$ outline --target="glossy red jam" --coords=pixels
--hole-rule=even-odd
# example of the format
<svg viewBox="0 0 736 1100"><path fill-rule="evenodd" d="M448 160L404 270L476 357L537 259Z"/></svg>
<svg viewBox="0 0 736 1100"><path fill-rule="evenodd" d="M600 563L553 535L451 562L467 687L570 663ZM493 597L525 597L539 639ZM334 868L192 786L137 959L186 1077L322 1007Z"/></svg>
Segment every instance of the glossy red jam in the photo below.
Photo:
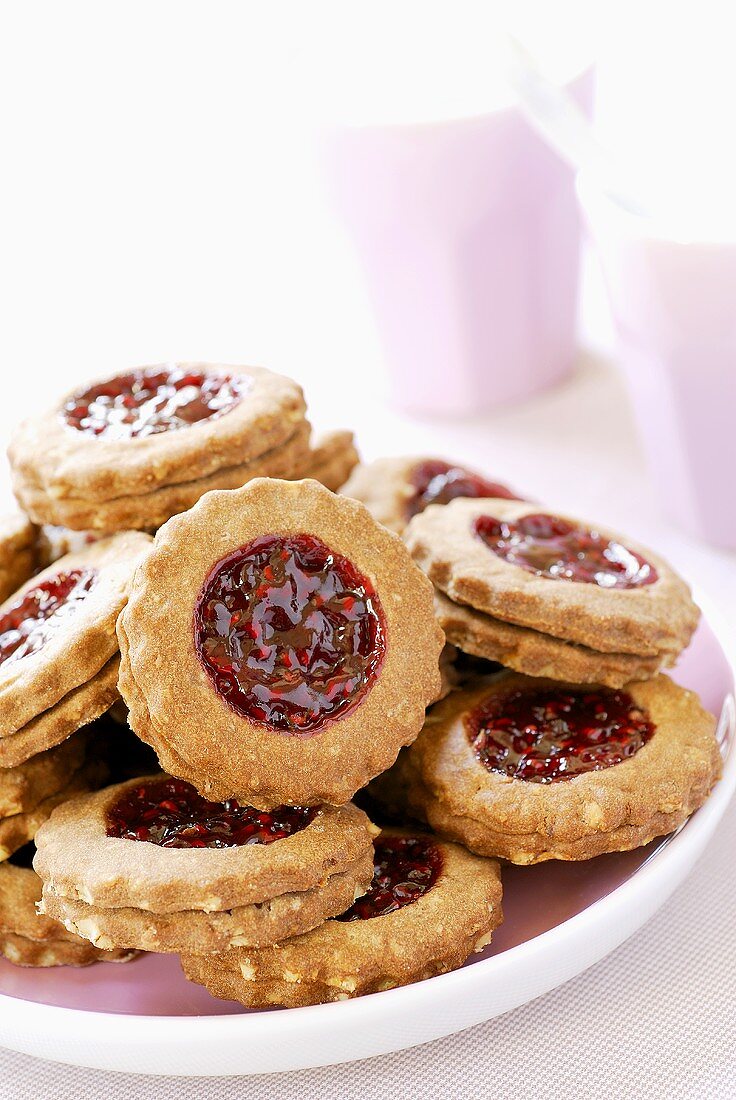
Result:
<svg viewBox="0 0 736 1100"><path fill-rule="evenodd" d="M489 770L529 782L548 783L570 779L582 773L606 768L618 764L631 757L652 737L655 728L645 711L637 706L628 693L608 689L574 692L561 688L513 691L505 695L495 695L465 718L466 731L478 759Z"/></svg>
<svg viewBox="0 0 736 1100"><path fill-rule="evenodd" d="M445 505L455 498L491 498L518 499L512 491L502 484L492 482L479 475L464 468L441 460L427 460L414 467L411 474L411 481L413 492L406 502L406 514L408 519L423 511L431 504Z"/></svg>
<svg viewBox="0 0 736 1100"><path fill-rule="evenodd" d="M224 415L240 402L250 385L248 378L222 373L173 367L141 369L122 374L77 393L67 401L60 413L70 427L101 439L118 440L143 437L179 429Z"/></svg>
<svg viewBox="0 0 736 1100"><path fill-rule="evenodd" d="M378 675L385 652L385 628L382 607L370 581L348 561L311 535L264 536L232 553L218 563L206 581L196 607L194 628L197 653L217 692L233 710L247 719L291 735L309 736L319 731L325 724L345 716L360 703Z"/></svg>
<svg viewBox="0 0 736 1100"><path fill-rule="evenodd" d="M53 634L74 614L95 584L97 577L96 571L92 569L73 569L52 576L29 589L7 606L0 616L0 664L18 660L40 650Z"/></svg>
<svg viewBox="0 0 736 1100"><path fill-rule="evenodd" d="M428 839L420 836L410 837L386 835L378 837L375 842L374 876L369 890L346 911L335 919L344 922L377 917L392 913L417 900L429 891L436 883L442 868L442 856L439 848Z"/></svg>
<svg viewBox="0 0 736 1100"><path fill-rule="evenodd" d="M222 802L212 802L200 796L193 786L181 779L160 779L130 788L107 812L107 836L147 842L170 848L221 848L257 844L267 844L290 836L304 829L315 818L317 807L283 806L269 812L261 811L232 799Z"/></svg>
<svg viewBox="0 0 736 1100"><path fill-rule="evenodd" d="M630 589L652 584L659 578L656 569L639 555L618 542L607 538L595 531L576 526L559 517L546 514L524 515L515 521L500 520L488 515L479 516L474 523L475 533L495 554L510 563L542 577L595 584L603 588Z"/></svg>

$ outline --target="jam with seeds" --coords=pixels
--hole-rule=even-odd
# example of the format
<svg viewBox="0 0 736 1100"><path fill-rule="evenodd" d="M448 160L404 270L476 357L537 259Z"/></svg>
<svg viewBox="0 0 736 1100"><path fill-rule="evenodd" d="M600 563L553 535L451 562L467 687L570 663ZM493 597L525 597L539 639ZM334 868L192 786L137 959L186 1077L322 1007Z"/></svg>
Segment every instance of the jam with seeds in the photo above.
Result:
<svg viewBox="0 0 736 1100"><path fill-rule="evenodd" d="M489 498L518 499L512 491L502 484L492 482L479 475L460 466L454 465L441 460L428 460L415 466L411 474L413 492L406 502L406 515L408 520L422 512L431 504L445 505L455 498Z"/></svg>
<svg viewBox="0 0 736 1100"><path fill-rule="evenodd" d="M631 757L649 741L655 729L647 713L637 705L628 693L604 688L587 691L572 691L562 687L536 690L518 690L492 696L483 704L464 718L466 732L477 758L488 770L529 782L548 783L571 779L580 774L616 765Z"/></svg>
<svg viewBox="0 0 736 1100"><path fill-rule="evenodd" d="M374 844L374 876L369 890L344 913L335 919L346 922L383 916L396 911L416 901L430 890L436 883L442 868L442 856L439 848L425 836L378 836Z"/></svg>
<svg viewBox="0 0 736 1100"><path fill-rule="evenodd" d="M62 408L61 415L66 424L78 431L106 440L121 440L144 437L179 429L224 415L237 405L250 387L250 380L240 376L194 369L161 367L140 369L119 375L73 395Z"/></svg>
<svg viewBox="0 0 736 1100"><path fill-rule="evenodd" d="M350 562L310 534L286 536L264 536L228 555L217 564L204 585L195 610L195 643L199 658L220 697L235 711L247 719L289 735L308 736L352 711L363 699L379 673L385 652L385 623L380 601L370 581Z"/></svg>
<svg viewBox="0 0 736 1100"><path fill-rule="evenodd" d="M39 651L59 628L71 617L92 589L97 579L96 569L72 569L49 577L27 590L6 607L0 616L0 664L7 664Z"/></svg>
<svg viewBox="0 0 736 1100"><path fill-rule="evenodd" d="M318 812L316 807L284 806L265 812L232 799L222 802L212 802L201 796L192 785L180 779L162 778L130 788L107 810L107 836L147 842L170 848L221 848L257 844L267 844L290 836L308 826Z"/></svg>
<svg viewBox="0 0 736 1100"><path fill-rule="evenodd" d="M542 577L595 584L603 588L628 589L646 586L659 579L655 568L639 555L618 542L607 538L595 531L576 526L559 517L545 514L524 515L515 521L500 520L488 515L479 516L474 523L474 532L493 553L510 563Z"/></svg>

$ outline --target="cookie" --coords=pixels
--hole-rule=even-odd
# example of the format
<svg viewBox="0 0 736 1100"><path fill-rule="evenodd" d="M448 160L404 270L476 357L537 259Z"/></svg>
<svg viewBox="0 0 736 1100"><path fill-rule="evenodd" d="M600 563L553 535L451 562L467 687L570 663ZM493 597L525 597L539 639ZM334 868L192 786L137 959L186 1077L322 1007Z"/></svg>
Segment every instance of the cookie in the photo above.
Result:
<svg viewBox="0 0 736 1100"><path fill-rule="evenodd" d="M63 788L71 775L81 767L86 755L87 741L82 733L57 747L37 755L15 767L0 767L0 818L27 812L33 809L43 800L53 795Z"/></svg>
<svg viewBox="0 0 736 1100"><path fill-rule="evenodd" d="M432 507L412 520L405 537L412 555L440 590L453 600L501 620L605 653L659 658L678 655L689 642L700 615L686 584L661 557L622 536L600 527L593 528L570 517L540 511L537 506L510 501L457 500L442 508Z"/></svg>
<svg viewBox="0 0 736 1100"><path fill-rule="evenodd" d="M419 739L404 752L390 781L393 798L403 787L409 812L428 822L438 832L480 854L527 865L549 859L584 860L604 853L633 849L675 830L704 802L721 771L714 717L702 708L696 696L664 676L628 685L622 690L562 684L509 673L479 687L457 692L434 708Z"/></svg>
<svg viewBox="0 0 736 1100"><path fill-rule="evenodd" d="M0 601L4 601L32 576L36 568L36 527L26 516L20 513L0 517Z"/></svg>
<svg viewBox="0 0 736 1100"><path fill-rule="evenodd" d="M98 532L120 531L133 529L153 532L171 517L192 507L203 494L214 489L238 488L253 478L265 476L290 478L301 476L302 469L309 460L310 425L303 420L285 442L248 463L225 467L208 476L155 488L148 492L103 500L70 498L52 500L43 492L33 489L26 489L23 499L30 513L47 515L88 537L93 529Z"/></svg>
<svg viewBox="0 0 736 1100"><path fill-rule="evenodd" d="M437 458L416 456L381 458L371 463L357 466L341 489L342 493L364 503L373 516L382 524L401 535L412 517L422 512L431 504L443 505L458 497L518 499L517 494L507 487L461 465Z"/></svg>
<svg viewBox="0 0 736 1100"><path fill-rule="evenodd" d="M318 481L333 492L338 490L346 481L359 460L352 431L333 431L320 436L309 451L304 469L300 473L301 478L309 478Z"/></svg>
<svg viewBox="0 0 736 1100"><path fill-rule="evenodd" d="M12 733L0 738L0 768L14 768L38 754L61 744L72 734L105 713L119 697L117 682L120 662L117 653L90 680L69 692L57 703Z"/></svg>
<svg viewBox="0 0 736 1100"><path fill-rule="evenodd" d="M400 747L411 742L423 724L424 710L440 693L439 656L444 639L434 617L431 584L413 564L402 542L374 521L361 504L333 494L315 481L290 482L259 479L236 491L209 493L189 512L171 520L157 534L152 553L139 565L130 599L118 621L121 661L119 689L129 708L131 728L155 749L163 766L212 798L236 797L265 809L282 804L343 804L372 777L391 765Z"/></svg>
<svg viewBox="0 0 736 1100"><path fill-rule="evenodd" d="M309 450L304 401L300 388L290 380L260 368L192 364L141 368L83 387L61 399L48 413L26 420L14 434L9 450L14 489L24 511L41 523L59 524L76 529L119 530L126 526L155 527L208 490L242 484L251 466L295 439L304 436L302 454ZM274 472L261 466L256 474Z"/></svg>
<svg viewBox="0 0 736 1100"><path fill-rule="evenodd" d="M375 842L374 875L370 890L337 919L329 920L307 934L257 950L237 948L216 956L182 956L182 965L187 978L206 987L213 995L252 1007L297 1006L341 1000L416 982L461 966L472 953L483 949L502 920L500 869L495 861L481 859L450 843L425 834L385 828Z"/></svg>
<svg viewBox="0 0 736 1100"><path fill-rule="evenodd" d="M90 713L85 710L83 689L99 676L109 682L111 664L118 650L114 624L126 600L135 567L151 544L150 537L140 532L127 532L106 539L66 556L36 576L0 607L0 743L24 731L36 719L40 727L38 744L31 736L24 739L29 750L23 759L60 740L99 713L99 692L94 690ZM64 734L49 739L49 727L57 721L56 707L61 705L66 726ZM19 762L17 755L3 760L5 766Z"/></svg>
<svg viewBox="0 0 736 1100"><path fill-rule="evenodd" d="M455 603L437 589L435 596L435 609L438 621L448 641L464 652L486 659L531 676L547 677L564 681L600 684L612 687L622 687L633 680L650 678L660 672L663 666L674 664L674 655L662 654L656 657L640 657L630 654L602 653L584 646L566 642L532 629L507 623L465 605Z"/></svg>
<svg viewBox="0 0 736 1100"><path fill-rule="evenodd" d="M65 965L80 967L99 961L121 962L134 958L136 953L127 951L117 952L100 951L86 941L68 932L58 922L38 914L35 907L41 898L41 881L31 868L32 853L25 848L0 865L0 954L16 965L31 967L49 967Z"/></svg>
<svg viewBox="0 0 736 1100"><path fill-rule="evenodd" d="M53 794L42 799L31 809L0 818L0 861L5 860L35 837L39 829L49 817L55 808L75 795L96 788L106 778L106 769L96 760L84 761L78 769L70 775L64 786Z"/></svg>
<svg viewBox="0 0 736 1100"><path fill-rule="evenodd" d="M367 889L371 880L373 826L358 807L280 807L267 813L237 802L213 803L201 798L190 784L161 774L118 784L92 796L64 803L37 834L34 867L44 883L40 910L102 949L138 948L163 952L210 953L238 945L259 946L304 932L342 911Z"/></svg>
<svg viewBox="0 0 736 1100"><path fill-rule="evenodd" d="M76 553L102 538L106 537L105 533L88 530L75 530L59 525L45 524L39 528L36 543L37 565L39 569L46 568L67 554Z"/></svg>

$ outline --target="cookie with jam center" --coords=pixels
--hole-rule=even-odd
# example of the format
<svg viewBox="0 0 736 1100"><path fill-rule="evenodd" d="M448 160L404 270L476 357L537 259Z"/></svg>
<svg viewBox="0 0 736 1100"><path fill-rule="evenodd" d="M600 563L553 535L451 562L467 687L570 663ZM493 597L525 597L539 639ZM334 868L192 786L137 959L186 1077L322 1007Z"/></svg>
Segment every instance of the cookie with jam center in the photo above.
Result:
<svg viewBox="0 0 736 1100"><path fill-rule="evenodd" d="M346 999L419 981L461 966L473 952L485 949L502 920L502 890L499 863L474 856L460 847L422 832L385 828L375 842L373 879L369 890L346 911L304 935L257 950L241 948L208 957L184 955L181 963L188 979L204 986L215 996L252 1007L299 1006Z"/></svg>
<svg viewBox="0 0 736 1100"><path fill-rule="evenodd" d="M261 946L305 932L343 910L367 889L371 880L373 827L364 813L355 806L331 807L278 806L267 813L234 799L216 803L204 798L187 782L160 774L126 781L91 796L65 803L36 835L37 854L33 866L44 883L40 911L100 948L200 953L220 952L236 945Z"/></svg>
<svg viewBox="0 0 736 1100"><path fill-rule="evenodd" d="M704 802L721 772L721 758L715 732L716 722L694 695L663 675L616 690L534 678L508 673L489 683L457 692L434 708L420 737L400 758L397 766L370 786L372 796L381 799L382 784L393 802L401 791L409 811L442 834L483 855L501 857L523 865L550 859L582 860L607 852L630 850L675 830Z"/></svg>
<svg viewBox="0 0 736 1100"><path fill-rule="evenodd" d="M412 742L422 725L426 706L440 695L439 657L444 639L434 617L431 585L411 560L402 542L379 525L359 503L334 495L315 481L287 482L259 478L237 491L209 493L188 513L174 518L158 532L152 553L138 570L130 600L117 622L122 656L119 688L129 708L131 728L155 749L163 766L211 798L237 797L266 809L282 803L339 805L392 763L401 747Z"/></svg>
<svg viewBox="0 0 736 1100"><path fill-rule="evenodd" d="M493 498L518 499L516 492L504 485L462 465L441 458L422 456L383 457L370 463L357 466L340 492L362 502L380 523L399 534L403 533L411 519L425 510L431 504L444 505L457 498Z"/></svg>
<svg viewBox="0 0 736 1100"><path fill-rule="evenodd" d="M116 683L118 645L115 629L116 619L126 600L136 565L152 544L149 535L127 531L65 556L31 579L0 607L0 767L12 767L58 743L108 708L117 696Z"/></svg>
<svg viewBox="0 0 736 1100"><path fill-rule="evenodd" d="M301 469L309 450L309 431L301 389L292 381L261 368L204 364L175 364L140 368L82 386L59 401L49 412L27 419L14 433L9 450L14 490L23 510L39 523L61 525L78 530L89 528L106 531L155 528L177 512L192 506L205 491L240 486L252 476L290 476Z"/></svg>
<svg viewBox="0 0 736 1100"><path fill-rule="evenodd" d="M601 652L673 660L689 642L700 615L685 581L658 555L613 531L528 504L506 500L490 501L455 500L443 508L431 507L411 520L405 539L412 555L441 592L455 602L500 620Z"/></svg>

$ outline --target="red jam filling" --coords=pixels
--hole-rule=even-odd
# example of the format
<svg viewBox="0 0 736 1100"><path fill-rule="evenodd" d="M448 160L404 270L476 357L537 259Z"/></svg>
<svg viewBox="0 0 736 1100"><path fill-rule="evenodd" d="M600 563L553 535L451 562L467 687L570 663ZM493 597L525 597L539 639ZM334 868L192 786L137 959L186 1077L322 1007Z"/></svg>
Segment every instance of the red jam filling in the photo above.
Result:
<svg viewBox="0 0 736 1100"><path fill-rule="evenodd" d="M465 718L466 731L477 758L487 769L513 778L538 783L548 783L570 779L585 772L599 770L618 764L631 757L652 737L655 727L644 710L638 707L627 692L604 689L576 692L560 688L534 690L517 690L504 695L495 695Z"/></svg>
<svg viewBox="0 0 736 1100"><path fill-rule="evenodd" d="M98 438L117 440L143 437L183 428L202 421L216 418L230 411L242 399L250 384L248 379L235 375L172 367L141 369L122 374L77 393L66 402L61 411L62 417L70 427Z"/></svg>
<svg viewBox="0 0 736 1100"><path fill-rule="evenodd" d="M181 779L160 779L131 788L107 810L107 836L147 842L170 848L221 848L257 844L267 844L290 836L308 826L318 812L316 807L282 806L266 813L232 799L222 802L212 802L199 795L193 786Z"/></svg>
<svg viewBox="0 0 736 1100"><path fill-rule="evenodd" d="M428 460L415 466L411 474L411 482L414 491L406 502L406 514L408 519L423 511L431 504L445 505L455 498L488 498L519 499L510 489L499 483L492 482L479 475L459 466L453 465L441 460Z"/></svg>
<svg viewBox="0 0 736 1100"><path fill-rule="evenodd" d="M73 569L66 572L61 572L50 577L27 590L7 607L0 616L0 664L18 660L38 651L78 608L95 584L97 573L92 569Z"/></svg>
<svg viewBox="0 0 736 1100"><path fill-rule="evenodd" d="M440 850L425 837L389 836L378 836L374 845L374 876L369 890L346 911L335 919L345 922L382 916L396 911L416 901L435 885L442 868L442 856Z"/></svg>
<svg viewBox="0 0 736 1100"><path fill-rule="evenodd" d="M286 536L264 536L231 553L216 565L201 591L195 612L195 643L199 657L216 690L231 708L247 719L290 735L308 736L356 708L378 676L385 652L384 611L371 583L352 563L309 534Z"/></svg>
<svg viewBox="0 0 736 1100"><path fill-rule="evenodd" d="M656 569L639 555L615 540L610 540L595 531L576 526L559 517L546 514L524 515L515 521L500 520L488 515L479 516L474 523L475 533L495 554L510 563L542 577L595 584L603 588L630 589L652 584L659 578Z"/></svg>

